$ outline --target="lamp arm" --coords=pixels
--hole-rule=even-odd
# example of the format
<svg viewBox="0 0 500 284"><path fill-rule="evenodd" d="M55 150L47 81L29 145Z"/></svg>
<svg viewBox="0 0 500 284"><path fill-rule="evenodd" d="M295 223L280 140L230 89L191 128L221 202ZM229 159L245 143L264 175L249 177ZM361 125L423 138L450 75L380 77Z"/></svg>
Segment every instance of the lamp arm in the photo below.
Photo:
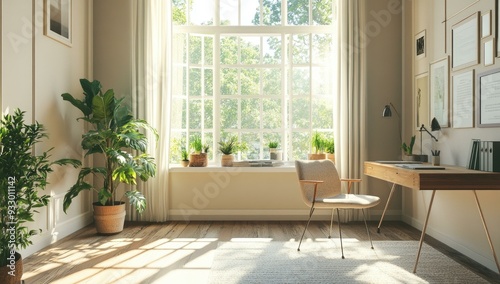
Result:
<svg viewBox="0 0 500 284"><path fill-rule="evenodd" d="M437 143L438 141L438 139L430 132L425 128L424 124L423 123L419 131L421 132L425 130Z"/></svg>
<svg viewBox="0 0 500 284"><path fill-rule="evenodd" d="M392 103L391 101L390 104L400 119L401 119L401 117L397 110Z"/></svg>

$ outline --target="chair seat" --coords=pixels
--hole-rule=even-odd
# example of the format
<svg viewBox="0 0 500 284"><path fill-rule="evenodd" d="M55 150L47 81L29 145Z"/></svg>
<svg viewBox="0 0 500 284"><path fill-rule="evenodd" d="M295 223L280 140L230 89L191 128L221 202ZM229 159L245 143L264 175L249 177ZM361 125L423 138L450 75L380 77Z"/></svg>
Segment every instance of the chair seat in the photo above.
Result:
<svg viewBox="0 0 500 284"><path fill-rule="evenodd" d="M326 198L320 198L316 199L314 208L351 208L355 209L369 208L375 206L380 203L380 198L376 196L369 195L349 194L340 194L335 196Z"/></svg>

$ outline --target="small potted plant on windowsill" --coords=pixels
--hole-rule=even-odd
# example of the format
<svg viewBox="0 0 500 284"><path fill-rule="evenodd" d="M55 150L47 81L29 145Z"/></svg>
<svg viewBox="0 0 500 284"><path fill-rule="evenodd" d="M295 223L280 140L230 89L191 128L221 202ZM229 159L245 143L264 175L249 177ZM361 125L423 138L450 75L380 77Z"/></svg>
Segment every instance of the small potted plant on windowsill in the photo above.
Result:
<svg viewBox="0 0 500 284"><path fill-rule="evenodd" d="M324 152L325 145L324 140L324 138L322 134L316 131L312 137L311 142L313 150L314 148L314 153L309 154L308 157L309 160L321 160L326 159L326 155Z"/></svg>
<svg viewBox="0 0 500 284"><path fill-rule="evenodd" d="M331 139L326 139L324 140L325 152L327 153L326 158L330 160L335 163L335 147L334 138L329 138Z"/></svg>
<svg viewBox="0 0 500 284"><path fill-rule="evenodd" d="M181 158L182 160L180 162L181 166L186 167L188 167L190 162L189 159L189 155L187 150L183 148L181 150Z"/></svg>
<svg viewBox="0 0 500 284"><path fill-rule="evenodd" d="M245 143L241 142L238 142L238 138L235 134L218 142L219 146L219 150L222 154L221 159L221 166L224 167L232 167L233 165L234 158L234 154L247 148Z"/></svg>
<svg viewBox="0 0 500 284"><path fill-rule="evenodd" d="M192 152L189 156L189 167L206 167L208 164L208 160L207 156L209 148L208 144L204 145L200 136L194 136L191 141L190 145Z"/></svg>
<svg viewBox="0 0 500 284"><path fill-rule="evenodd" d="M279 142L277 141L270 141L268 144L270 155L270 159L272 160L276 160L281 161L282 159L282 151L278 148L279 146Z"/></svg>

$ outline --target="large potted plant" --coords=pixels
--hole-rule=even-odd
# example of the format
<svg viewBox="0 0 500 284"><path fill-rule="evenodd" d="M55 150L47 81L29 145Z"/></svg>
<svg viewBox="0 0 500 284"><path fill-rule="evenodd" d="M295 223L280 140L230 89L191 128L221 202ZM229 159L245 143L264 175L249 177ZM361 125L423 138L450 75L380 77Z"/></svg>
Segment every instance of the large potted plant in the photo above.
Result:
<svg viewBox="0 0 500 284"><path fill-rule="evenodd" d="M158 133L144 120L134 119L129 108L123 104L123 98L117 99L112 88L102 93L102 87L99 81L95 80L91 82L85 78L80 80L84 94L84 98L80 100L67 93L62 94L63 99L69 102L83 113L82 120L88 122L90 129L82 137L81 145L86 152L85 156L95 156L94 161L102 160L103 165L94 165L82 168L76 182L65 195L63 203L65 213L74 199L84 190L96 190L98 201L93 203L95 225L98 233L109 234L122 232L125 218L125 206L124 197L128 198L129 202L139 213L143 212L146 206L146 201L142 193L135 189L130 189L119 195L118 186L122 183L130 185L136 185L138 177L145 182L156 173L156 165L153 157L146 153L148 141L142 130L150 130L158 140ZM90 175L99 179L92 184L85 179Z"/></svg>
<svg viewBox="0 0 500 284"><path fill-rule="evenodd" d="M53 171L51 166L69 164L77 167L81 164L78 160L60 159L51 163L49 153L51 149L42 152L38 149L38 154L34 156L33 152L35 145L42 141L47 135L43 126L37 122L33 124L24 124L24 113L17 108L12 116L8 114L2 117L0 128L0 222L1 229L0 238L0 283L4 284L11 283L20 283L22 275L22 259L18 251L27 247L33 243L29 240L41 230L33 230L28 228L27 223L34 221L33 217L39 208L46 206L50 200L50 196L39 191L46 189L48 174Z"/></svg>

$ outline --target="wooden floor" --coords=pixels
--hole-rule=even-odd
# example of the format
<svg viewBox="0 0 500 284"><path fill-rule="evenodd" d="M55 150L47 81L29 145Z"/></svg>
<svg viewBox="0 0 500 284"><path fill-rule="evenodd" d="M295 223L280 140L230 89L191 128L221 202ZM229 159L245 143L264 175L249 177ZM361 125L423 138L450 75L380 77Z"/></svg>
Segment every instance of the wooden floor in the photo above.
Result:
<svg viewBox="0 0 500 284"><path fill-rule="evenodd" d="M213 258L213 253L219 242L239 238L269 238L273 241L287 241L299 239L306 222L288 222L284 221L268 222L255 221L219 222L180 222L158 223L127 223L122 233L110 236L97 235L93 226L89 226L29 257L24 260L24 278L26 284L37 283L101 283L206 283ZM376 233L376 223L369 223L372 240L390 240L399 241L420 239L420 232L404 223L386 221L383 225L381 232ZM470 269L492 283L500 283L500 275L482 266L430 237L426 237L426 242ZM355 238L361 241L368 241L364 223L352 222L342 225L343 238ZM329 222L316 221L311 223L305 238L324 238L328 236ZM338 238L337 226L333 228L332 238Z"/></svg>

